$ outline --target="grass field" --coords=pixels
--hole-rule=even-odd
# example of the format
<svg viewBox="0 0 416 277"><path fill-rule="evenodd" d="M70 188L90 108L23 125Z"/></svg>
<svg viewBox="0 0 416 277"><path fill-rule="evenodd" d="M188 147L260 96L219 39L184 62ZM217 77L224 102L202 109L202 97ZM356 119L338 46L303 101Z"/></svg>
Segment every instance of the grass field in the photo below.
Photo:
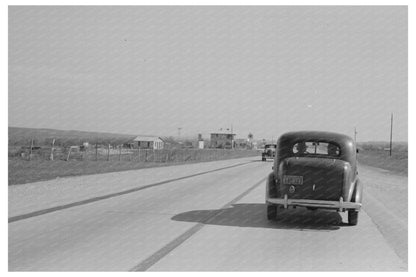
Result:
<svg viewBox="0 0 416 277"><path fill-rule="evenodd" d="M363 151L358 155L358 159L361 164L363 164L391 171L405 175L409 174L408 173L408 160L407 153L393 153L391 157L390 157L388 152L384 151Z"/></svg>
<svg viewBox="0 0 416 277"><path fill-rule="evenodd" d="M102 159L97 161L91 160L71 160L67 161L61 160L56 160L52 161L43 159L37 159L29 161L18 157L9 157L8 168L8 185L14 185L21 184L64 177L91 174L95 174L153 167L175 165L180 164L219 160L246 157L251 156L259 158L260 156L257 151L245 150L208 150L186 150L182 151L178 150L181 154L176 156L177 157L167 162L154 162L151 157L148 161L135 161L123 160L119 161L115 158L108 161ZM199 154L197 155L190 155L191 151Z"/></svg>
<svg viewBox="0 0 416 277"><path fill-rule="evenodd" d="M71 176L102 173L171 165L237 158L260 155L257 151L249 150L202 149L188 149L176 148L180 144L169 137L164 139L169 143L170 148L162 150L143 150L123 148L115 148L107 149L101 145L95 150L94 144L112 145L114 147L130 141L136 136L132 135L64 130L9 127L8 132L9 147L8 174L8 184L13 185ZM83 142L88 142L93 145L84 151L68 154L69 146L74 145L82 145ZM54 138L55 140L54 160L50 161L51 145ZM32 139L34 146L39 147L29 155L29 151Z"/></svg>
<svg viewBox="0 0 416 277"><path fill-rule="evenodd" d="M361 149L358 155L358 161L363 164L383 169L392 171L400 174L407 175L408 173L408 146L406 142L401 143L397 143L393 145L392 150L392 156L389 155L389 151L384 150L388 147L388 143L384 142L370 142L368 143L362 143L357 146Z"/></svg>

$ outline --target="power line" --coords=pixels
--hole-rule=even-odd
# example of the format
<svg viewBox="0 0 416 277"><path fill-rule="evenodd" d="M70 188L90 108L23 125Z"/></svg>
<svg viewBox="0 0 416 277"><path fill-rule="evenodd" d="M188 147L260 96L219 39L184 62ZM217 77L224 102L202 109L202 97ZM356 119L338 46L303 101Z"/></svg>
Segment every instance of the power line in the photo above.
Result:
<svg viewBox="0 0 416 277"><path fill-rule="evenodd" d="M390 157L392 154L392 141L393 125L393 113L391 113L391 123L390 138L390 145L389 149L390 153Z"/></svg>

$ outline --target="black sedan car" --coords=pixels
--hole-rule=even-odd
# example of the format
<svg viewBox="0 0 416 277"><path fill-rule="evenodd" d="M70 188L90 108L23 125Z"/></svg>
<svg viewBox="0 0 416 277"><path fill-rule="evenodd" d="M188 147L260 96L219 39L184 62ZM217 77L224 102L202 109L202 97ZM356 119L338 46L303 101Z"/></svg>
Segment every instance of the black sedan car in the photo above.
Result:
<svg viewBox="0 0 416 277"><path fill-rule="evenodd" d="M268 176L266 187L267 218L271 220L277 217L280 209L286 209L290 207L305 207L309 209L329 209L341 212L348 212L348 225L356 225L358 221L358 216L362 203L363 186L358 177L357 164L357 152L355 142L348 136L336 133L312 131L289 132L281 136L278 141L274 161L273 171Z"/></svg>
<svg viewBox="0 0 416 277"><path fill-rule="evenodd" d="M274 159L276 151L277 144L266 144L262 152L262 161L266 161L268 159Z"/></svg>

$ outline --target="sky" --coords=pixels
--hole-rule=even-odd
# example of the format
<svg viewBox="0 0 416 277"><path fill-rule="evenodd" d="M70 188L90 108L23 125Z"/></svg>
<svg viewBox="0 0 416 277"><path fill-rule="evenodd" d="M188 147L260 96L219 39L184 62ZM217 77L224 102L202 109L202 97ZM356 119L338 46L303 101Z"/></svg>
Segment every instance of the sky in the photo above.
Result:
<svg viewBox="0 0 416 277"><path fill-rule="evenodd" d="M393 140L408 141L408 15L407 6L193 6L110 6L104 7L70 6L10 6L9 11L9 67L8 126L108 132L143 135L176 136L180 127L182 136L196 136L201 132L205 138L210 133L233 128L238 138L246 138L251 132L255 139L275 139L284 132L298 130L321 130L338 132L353 136L356 127L358 141L388 141L390 134L390 115L394 113Z"/></svg>

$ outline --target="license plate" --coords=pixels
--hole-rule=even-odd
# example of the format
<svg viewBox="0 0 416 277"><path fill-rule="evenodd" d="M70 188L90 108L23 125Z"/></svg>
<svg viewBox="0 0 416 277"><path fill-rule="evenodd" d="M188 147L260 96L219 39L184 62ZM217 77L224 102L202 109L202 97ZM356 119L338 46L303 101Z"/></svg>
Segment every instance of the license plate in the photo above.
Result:
<svg viewBox="0 0 416 277"><path fill-rule="evenodd" d="M303 183L303 176L285 175L283 177L283 184L288 185L302 185Z"/></svg>

